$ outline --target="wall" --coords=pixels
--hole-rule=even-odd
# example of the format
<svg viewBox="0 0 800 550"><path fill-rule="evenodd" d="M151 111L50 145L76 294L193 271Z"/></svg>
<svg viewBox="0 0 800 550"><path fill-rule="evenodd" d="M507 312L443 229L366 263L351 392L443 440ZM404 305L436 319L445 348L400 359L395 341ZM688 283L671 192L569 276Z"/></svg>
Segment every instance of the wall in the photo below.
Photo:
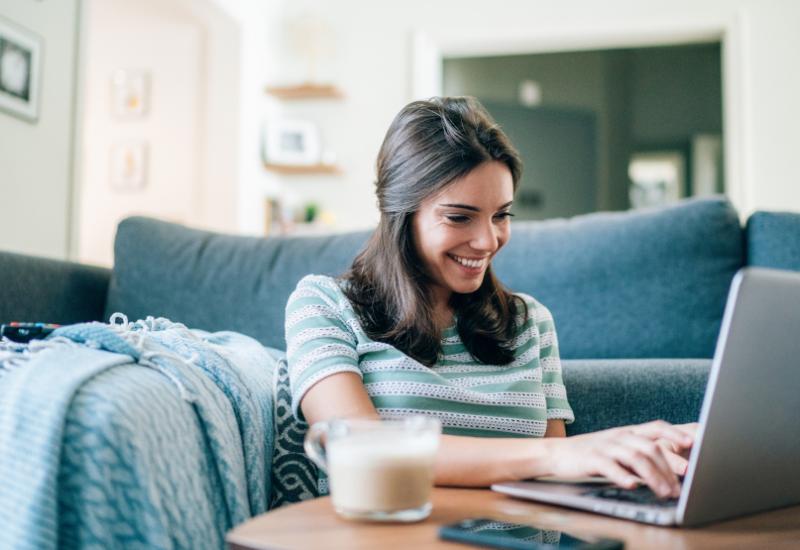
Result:
<svg viewBox="0 0 800 550"><path fill-rule="evenodd" d="M731 198L744 215L756 209L800 210L800 197L794 172L793 151L800 150L800 134L788 120L800 120L800 73L792 70L800 47L800 4L791 0L758 1L754 0L678 0L665 4L642 3L634 0L612 0L599 4L587 1L553 2L512 0L497 0L490 9L465 9L463 1L445 0L433 3L411 0L401 3L378 3L355 0L343 0L333 3L296 0L291 3L293 11L312 10L325 18L338 38L336 56L327 66L328 75L348 93L348 101L337 111L340 122L327 128L329 141L339 146L346 175L342 182L332 180L305 184L308 195L330 196L333 186L342 198L331 198L330 204L349 227L370 225L377 217L373 196L374 158L390 120L404 104L414 98L413 43L415 33L424 34L444 55L473 56L584 49L590 41L600 48L631 47L638 44L657 45L667 29L676 29L673 40L697 41L699 34L711 41L707 27L724 28L736 33L736 42L723 52L724 72L735 82L726 101L725 126L738 137L734 158L729 159L727 181L732 182ZM281 78L288 80L303 78L299 61L287 62ZM273 46L288 61L293 56L278 39Z"/></svg>
<svg viewBox="0 0 800 550"><path fill-rule="evenodd" d="M78 259L84 262L107 265L112 263L113 241L116 224L126 215L145 214L185 223L199 206L195 185L199 172L197 164L199 95L203 31L181 13L175 13L170 5L147 1L134 3L127 0L87 0L87 30L86 67L81 172L80 211ZM120 120L113 114L111 78L117 69L146 71L150 76L147 113L136 119ZM141 141L147 144L144 187L136 190L120 190L112 187L111 147L127 141Z"/></svg>
<svg viewBox="0 0 800 550"><path fill-rule="evenodd" d="M0 111L0 249L58 258L67 258L71 229L71 207L75 120L74 115L76 80L76 57L80 4L80 0L40 1L0 0L0 17L27 29L43 39L43 64L41 76L41 91L38 122L30 123Z"/></svg>
<svg viewBox="0 0 800 550"><path fill-rule="evenodd" d="M138 0L86 0L85 90L83 100L78 241L77 257L81 262L112 265L115 229L120 220L131 215L146 215L185 224L223 231L237 230L238 170L239 141L237 135L239 120L237 116L240 62L238 29L212 5L201 2ZM145 70L150 76L148 113L136 119L119 119L112 110L111 77L117 69ZM140 190L121 190L112 186L111 147L132 140L147 143L146 182Z"/></svg>
<svg viewBox="0 0 800 550"><path fill-rule="evenodd" d="M632 104L632 137L638 143L664 143L686 140L689 135L721 132L722 126L720 46L715 43L688 47L639 49L631 52Z"/></svg>

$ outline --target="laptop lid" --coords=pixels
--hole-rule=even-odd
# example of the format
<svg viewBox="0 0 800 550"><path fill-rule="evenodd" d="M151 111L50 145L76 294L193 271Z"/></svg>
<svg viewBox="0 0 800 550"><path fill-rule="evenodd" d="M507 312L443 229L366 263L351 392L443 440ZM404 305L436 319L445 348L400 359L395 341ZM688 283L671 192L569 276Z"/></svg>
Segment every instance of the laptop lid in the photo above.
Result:
<svg viewBox="0 0 800 550"><path fill-rule="evenodd" d="M677 519L679 524L694 525L779 507L800 503L800 476L796 466L800 456L800 281L799 273L759 268L744 268L738 272L732 283L699 420L700 425L684 482L684 489L678 502Z"/></svg>

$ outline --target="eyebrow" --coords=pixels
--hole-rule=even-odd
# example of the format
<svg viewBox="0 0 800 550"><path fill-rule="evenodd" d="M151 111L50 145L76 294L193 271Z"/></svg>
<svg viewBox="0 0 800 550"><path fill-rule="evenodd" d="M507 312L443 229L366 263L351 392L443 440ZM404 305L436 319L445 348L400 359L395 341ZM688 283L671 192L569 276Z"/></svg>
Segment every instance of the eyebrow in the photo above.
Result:
<svg viewBox="0 0 800 550"><path fill-rule="evenodd" d="M463 204L453 203L455 204L441 204L438 206L462 209L476 212L480 212L482 210L479 208L474 206ZM498 210L502 210L512 205L513 201L509 201L509 202L501 206Z"/></svg>

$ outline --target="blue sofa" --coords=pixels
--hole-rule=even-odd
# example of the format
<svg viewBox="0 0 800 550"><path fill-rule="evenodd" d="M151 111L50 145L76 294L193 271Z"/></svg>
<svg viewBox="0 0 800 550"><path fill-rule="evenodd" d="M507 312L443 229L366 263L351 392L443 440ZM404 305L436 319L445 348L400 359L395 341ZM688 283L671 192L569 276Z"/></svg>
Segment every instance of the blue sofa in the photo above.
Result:
<svg viewBox="0 0 800 550"><path fill-rule="evenodd" d="M746 265L800 270L800 214L756 212L743 227L736 211L724 198L691 199L667 208L587 215L569 219L514 223L510 242L494 261L495 272L510 289L531 294L551 309L557 326L566 387L577 420L567 428L570 435L658 418L678 423L694 421L698 415L730 282L738 269ZM111 313L122 312L130 318L165 317L205 331L236 331L253 337L278 356L284 347L283 320L285 302L299 279L308 273L337 274L346 269L370 232L305 238L283 237L264 239L212 233L136 216L120 223L115 242L115 264L112 270L0 252L0 322L23 320L67 324L94 320L107 322ZM67 414L58 489L58 544L70 547L222 547L225 530L233 526L210 506L195 502L180 503L189 512L178 517L153 512L144 523L131 509L145 505L157 511L160 500L178 498L168 492L177 476L169 461L176 454L197 456L197 472L186 477L203 494L213 496L220 488L201 472L207 471L204 436L191 406L177 398L167 379L156 372L126 367L107 370L78 389ZM103 462L110 449L129 458L131 475L123 481L105 480L89 490L79 482L89 475L104 477ZM274 363L264 364L263 383L248 398L270 402ZM147 434L158 445L154 456L137 456L136 435ZM136 433L114 429L121 417L134 421ZM94 433L108 435L96 441L81 436ZM185 428L167 432L166 424ZM273 420L286 411L276 411Z"/></svg>

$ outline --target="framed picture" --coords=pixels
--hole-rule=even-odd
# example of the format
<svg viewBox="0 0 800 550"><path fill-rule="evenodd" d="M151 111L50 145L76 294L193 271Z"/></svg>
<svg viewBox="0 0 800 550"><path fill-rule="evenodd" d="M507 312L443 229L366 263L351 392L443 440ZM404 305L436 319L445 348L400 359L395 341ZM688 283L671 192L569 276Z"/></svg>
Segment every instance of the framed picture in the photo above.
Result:
<svg viewBox="0 0 800 550"><path fill-rule="evenodd" d="M126 119L143 118L149 108L149 94L150 76L148 72L136 70L116 70L111 78L112 112L117 118Z"/></svg>
<svg viewBox="0 0 800 550"><path fill-rule="evenodd" d="M263 155L266 162L270 164L289 165L310 165L317 164L320 160L320 142L318 128L312 122L296 120L276 120L267 123L265 130Z"/></svg>
<svg viewBox="0 0 800 550"><path fill-rule="evenodd" d="M36 121L38 117L41 71L42 39L28 31L10 23L0 18L0 109L15 116L31 121Z"/></svg>
<svg viewBox="0 0 800 550"><path fill-rule="evenodd" d="M145 187L146 179L147 143L143 141L127 141L114 144L111 149L110 167L111 171L110 179L112 188L119 191L139 191Z"/></svg>

